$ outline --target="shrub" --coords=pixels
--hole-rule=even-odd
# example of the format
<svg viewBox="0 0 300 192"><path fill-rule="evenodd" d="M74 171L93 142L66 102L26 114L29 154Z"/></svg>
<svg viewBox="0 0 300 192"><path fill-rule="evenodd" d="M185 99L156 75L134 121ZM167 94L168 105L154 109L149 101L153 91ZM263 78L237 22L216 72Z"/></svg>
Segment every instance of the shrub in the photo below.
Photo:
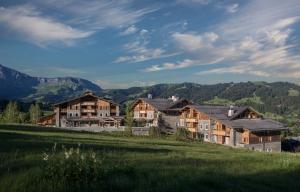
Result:
<svg viewBox="0 0 300 192"><path fill-rule="evenodd" d="M125 177L131 177L135 175L134 169L126 164L126 162L119 163L115 163L112 165L104 165L105 158L101 157L97 157L95 152L92 150L83 153L81 149L79 144L77 148L67 148L62 146L61 150L57 150L56 143L51 151L47 153L43 153L43 161L44 163L41 168L42 170L42 178L41 182L49 183L52 190L55 191L62 190L72 191L80 189L86 189L89 191L96 189L108 187L120 187L118 186L108 186L106 182L113 182L112 178Z"/></svg>
<svg viewBox="0 0 300 192"><path fill-rule="evenodd" d="M161 137L161 132L159 128L157 127L150 127L149 130L149 136L152 137L158 138Z"/></svg>
<svg viewBox="0 0 300 192"><path fill-rule="evenodd" d="M179 140L184 141L189 139L190 132L189 132L187 128L183 127L178 127L176 131L175 136L176 140Z"/></svg>
<svg viewBox="0 0 300 192"><path fill-rule="evenodd" d="M133 135L132 132L132 127L127 127L124 129L123 136L132 136Z"/></svg>

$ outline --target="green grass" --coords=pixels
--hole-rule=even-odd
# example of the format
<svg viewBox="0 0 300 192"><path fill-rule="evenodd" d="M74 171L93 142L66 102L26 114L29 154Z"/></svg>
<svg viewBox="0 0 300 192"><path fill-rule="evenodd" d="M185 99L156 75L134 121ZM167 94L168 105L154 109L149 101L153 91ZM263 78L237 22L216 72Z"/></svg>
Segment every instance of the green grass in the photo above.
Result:
<svg viewBox="0 0 300 192"><path fill-rule="evenodd" d="M270 154L250 151L242 149L235 149L219 145L196 142L191 142L176 141L171 138L160 139L141 137L126 137L119 133L113 134L105 133L99 134L68 132L51 128L46 128L12 125L0 125L0 191L51 191L50 183L40 182L42 159L42 153L52 147L54 143L62 144L68 147L76 147L80 142L83 150L88 151L92 149L98 156L105 157L107 164L114 165L123 162L134 168L134 176L115 175L97 187L81 191L189 191L286 191L300 191L300 156L296 154L280 153ZM55 191L74 191L74 188L55 189Z"/></svg>

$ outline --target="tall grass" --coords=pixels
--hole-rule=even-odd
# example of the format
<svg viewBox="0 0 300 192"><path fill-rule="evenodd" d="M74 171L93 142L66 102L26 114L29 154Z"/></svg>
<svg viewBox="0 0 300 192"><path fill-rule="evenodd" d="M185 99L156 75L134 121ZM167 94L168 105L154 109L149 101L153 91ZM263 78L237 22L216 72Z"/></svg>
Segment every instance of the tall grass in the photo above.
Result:
<svg viewBox="0 0 300 192"><path fill-rule="evenodd" d="M300 177L300 158L299 154L275 153L268 154L241 149L236 149L228 147L200 142L184 142L169 138L135 137L127 137L106 133L96 134L61 131L57 132L48 129L26 128L19 127L15 129L11 127L7 128L0 126L0 192L39 191L48 192L53 191L57 192L66 191L199 191L293 191L299 191L300 185L298 181ZM54 148L53 143L58 143ZM81 147L77 146L80 141Z"/></svg>

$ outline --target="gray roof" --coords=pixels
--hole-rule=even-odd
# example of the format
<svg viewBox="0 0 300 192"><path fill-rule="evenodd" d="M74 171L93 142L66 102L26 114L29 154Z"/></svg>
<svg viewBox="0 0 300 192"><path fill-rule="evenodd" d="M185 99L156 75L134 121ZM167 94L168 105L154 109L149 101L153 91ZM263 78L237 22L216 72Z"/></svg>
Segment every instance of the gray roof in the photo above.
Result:
<svg viewBox="0 0 300 192"><path fill-rule="evenodd" d="M251 131L258 131L277 130L283 130L287 129L282 123L269 119L263 119L257 118L259 119L239 119L231 121L232 126L236 128L245 128Z"/></svg>
<svg viewBox="0 0 300 192"><path fill-rule="evenodd" d="M145 98L141 98L139 99L151 105L158 110L161 111L172 109L175 110L181 110L178 108L174 108L172 107L179 103L183 101L185 101L185 99L181 99L176 101L174 101L171 99L156 98L154 99Z"/></svg>
<svg viewBox="0 0 300 192"><path fill-rule="evenodd" d="M229 117L228 114L229 106L219 106L199 105L189 105L185 107L190 107L195 109L208 115L212 118L220 121L224 124L229 126L233 128L243 128L247 129L251 131L256 131L277 130L282 130L286 129L282 123L269 119L264 119L263 117L255 119L237 119L238 116L248 109L254 111L256 111L254 109L248 106L233 106L234 113L233 116Z"/></svg>
<svg viewBox="0 0 300 192"><path fill-rule="evenodd" d="M114 105L118 106L120 105L114 102L114 101L102 98L93 94L94 93L86 94L85 92L85 94L78 97L67 100L54 104L54 106L57 106L69 103L70 102L77 100L79 100L85 97L94 97L94 98L102 100L110 103Z"/></svg>
<svg viewBox="0 0 300 192"><path fill-rule="evenodd" d="M233 106L233 108L234 112L235 112L233 116L229 117L228 118L228 114L229 106L219 106L201 105L188 105L190 106L187 106L195 109L201 112L205 113L210 116L217 119L222 120L230 120L235 118L236 117L244 111L250 108L249 106L241 106L243 107L237 106Z"/></svg>

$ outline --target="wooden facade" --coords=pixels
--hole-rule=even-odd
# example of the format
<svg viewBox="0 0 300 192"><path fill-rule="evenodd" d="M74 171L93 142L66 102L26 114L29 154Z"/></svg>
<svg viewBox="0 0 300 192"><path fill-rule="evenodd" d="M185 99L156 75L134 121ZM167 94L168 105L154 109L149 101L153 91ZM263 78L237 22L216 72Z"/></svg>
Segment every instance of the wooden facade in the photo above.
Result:
<svg viewBox="0 0 300 192"><path fill-rule="evenodd" d="M280 145L281 139L281 131L285 129L277 126L280 124L275 122L265 129L264 123L268 120L264 120L261 114L249 108L237 108L236 112L229 117L228 114L231 114L223 106L219 108L215 106L211 107L205 106L201 110L201 106L195 106L191 105L193 106L188 106L181 110L180 121L180 126L187 128L191 133L192 138L204 138L204 141L227 145L236 146L257 146L261 144L270 146L272 143L276 143L278 149ZM248 122L244 124L244 120ZM252 125L248 127L248 125Z"/></svg>
<svg viewBox="0 0 300 192"><path fill-rule="evenodd" d="M83 96L67 101L59 103L55 105L54 104L55 124L58 127L119 127L121 123L121 119L119 116L119 105L109 100L104 99L96 96L90 92L86 92Z"/></svg>

